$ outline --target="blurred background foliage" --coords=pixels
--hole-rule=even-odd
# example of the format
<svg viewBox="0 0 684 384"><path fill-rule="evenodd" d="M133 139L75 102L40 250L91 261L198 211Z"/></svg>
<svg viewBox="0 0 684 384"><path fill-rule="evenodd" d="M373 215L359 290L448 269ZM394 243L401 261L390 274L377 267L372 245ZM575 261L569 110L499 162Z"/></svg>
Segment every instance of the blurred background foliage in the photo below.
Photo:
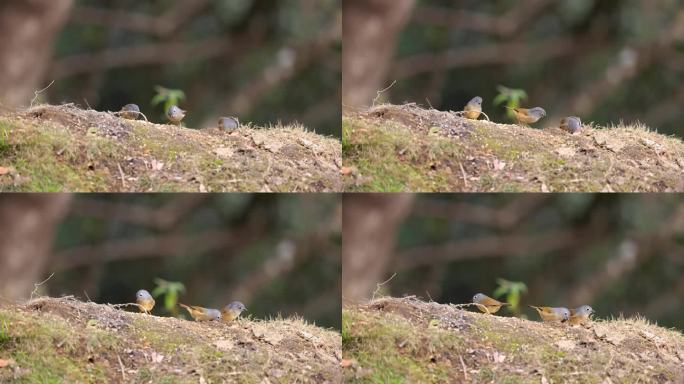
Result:
<svg viewBox="0 0 684 384"><path fill-rule="evenodd" d="M57 223L57 230L43 276L55 275L43 285L41 293L53 296L70 295L100 303L126 303L135 301L135 291L145 288L152 293L159 285L181 283L186 287L184 292L176 285L179 301L187 304L218 308L236 300L244 302L249 311L245 314L260 318L298 315L321 326L340 328L340 287L341 203L337 195L286 195L231 194L213 195L74 195L61 222ZM177 308L168 312L164 307L165 295L160 295L153 313L160 316L178 315Z"/></svg>
<svg viewBox="0 0 684 384"><path fill-rule="evenodd" d="M343 273L352 265L373 265L379 259L387 259L376 275L345 276L342 296L346 299L370 298L379 284L396 273L395 277L382 286L383 292L393 296L413 295L443 303L468 303L476 292L482 292L493 297L500 293L499 300L520 300L522 314L535 319L536 314L526 305L569 306L592 305L599 317L605 318L640 314L665 326L684 329L684 202L679 195L531 194L463 194L449 195L422 194L408 195L409 207L398 219L396 230L392 231L398 201L376 210L354 210L354 205L363 205L370 196L358 195L345 199L345 213L349 206L357 215L344 218ZM376 229L372 226L366 228L371 238L383 238L385 234L392 239L384 249L375 249L373 261L347 243L347 228L362 226L372 221L383 223ZM354 296L354 289L360 286L367 287L364 294ZM500 314L507 316L517 313L505 308Z"/></svg>
<svg viewBox="0 0 684 384"><path fill-rule="evenodd" d="M99 110L118 110L127 103L137 103L150 120L157 122L164 121L162 108L151 104L157 86L184 91L188 99L179 105L190 112L185 120L188 127L216 126L217 116L237 116L242 123L251 122L258 125L299 122L321 134L340 136L340 57L341 53L340 0L291 0L269 1L245 0L158 0L141 2L136 0L74 0L67 20L56 39L53 61L44 77L46 86L53 79L56 83L45 92L50 103L71 102Z"/></svg>
<svg viewBox="0 0 684 384"><path fill-rule="evenodd" d="M549 114L539 127L557 125L560 117L577 115L587 122L593 121L601 125L642 122L659 132L683 137L684 101L684 4L681 0L588 0L566 1L536 0L453 1L449 0L398 0L407 5L405 22L395 37L386 37L384 43L396 40L396 49L378 83L372 85L377 91L397 80L396 85L382 95L385 100L396 103L415 102L442 110L460 110L473 96L484 97L483 110L495 121L508 122L503 108L493 103L499 85L525 90L529 97L521 102L523 106L543 106ZM345 100L362 100L364 105L370 105L375 92L367 91L364 97L345 94ZM396 10L392 1L376 0ZM358 7L364 7L363 2L351 0ZM368 70L365 81L375 77ZM360 75L356 84L363 84L364 80Z"/></svg>

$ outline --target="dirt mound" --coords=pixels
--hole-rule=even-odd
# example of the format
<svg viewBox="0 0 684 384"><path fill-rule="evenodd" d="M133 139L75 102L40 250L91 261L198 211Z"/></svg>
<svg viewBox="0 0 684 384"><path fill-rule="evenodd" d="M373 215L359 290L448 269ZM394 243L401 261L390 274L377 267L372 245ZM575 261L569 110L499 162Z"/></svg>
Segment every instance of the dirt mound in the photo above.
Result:
<svg viewBox="0 0 684 384"><path fill-rule="evenodd" d="M573 191L610 192L614 191L645 192L684 191L684 144L681 140L649 131L643 126L617 126L603 129L587 123L579 134L572 135L554 126L543 129L480 120L476 121L466 119L453 112L445 112L408 105L383 105L362 111L345 111L343 118L343 151L345 170L344 184L347 191L413 191L556 192Z"/></svg>
<svg viewBox="0 0 684 384"><path fill-rule="evenodd" d="M132 121L123 119L112 113L83 110L71 105L41 105L22 112L0 112L0 166L4 171L0 173L0 191L97 191L152 192L161 191L214 192L244 191L257 192L320 192L341 190L340 170L341 164L341 150L339 141L308 132L302 126L279 126L264 128L245 126L232 133L221 132L217 129L190 129L150 123L143 120Z"/></svg>
<svg viewBox="0 0 684 384"><path fill-rule="evenodd" d="M204 382L286 383L295 382L326 383L339 382L341 374L339 368L341 358L340 337L338 333L307 324L299 319L277 319L268 321L244 319L228 324L214 322L204 323L124 311L109 305L82 302L69 298L40 298L23 305L0 305L0 381L19 379L28 382Z"/></svg>
<svg viewBox="0 0 684 384"><path fill-rule="evenodd" d="M485 383L495 382L566 383L593 383L638 382L672 383L684 381L684 335L676 331L661 328L642 319L596 320L585 327L549 324L513 317L492 316L465 310L459 306L425 302L412 298L382 298L363 305L346 307L343 311L343 326L344 376L347 380L363 382L390 381L396 377L405 377L407 382L432 382L441 383L462 382Z"/></svg>

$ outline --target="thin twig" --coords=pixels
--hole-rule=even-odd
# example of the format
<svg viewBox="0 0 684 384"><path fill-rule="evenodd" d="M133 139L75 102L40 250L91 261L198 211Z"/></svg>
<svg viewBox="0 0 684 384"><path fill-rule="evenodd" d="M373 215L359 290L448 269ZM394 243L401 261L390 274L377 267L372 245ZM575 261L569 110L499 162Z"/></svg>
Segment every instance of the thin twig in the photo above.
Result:
<svg viewBox="0 0 684 384"><path fill-rule="evenodd" d="M83 292L86 297L88 300L88 302L92 302L92 301L85 290Z"/></svg>
<svg viewBox="0 0 684 384"><path fill-rule="evenodd" d="M45 91L51 86L53 85L55 81L53 80L49 85L41 90L37 91L34 91L34 97L31 101L30 108L33 108L33 105L36 100L41 93Z"/></svg>
<svg viewBox="0 0 684 384"><path fill-rule="evenodd" d="M121 180L122 186L122 187L125 191L126 187L127 189L125 181L125 176L123 172L122 168L118 162L117 165L119 172Z"/></svg>
<svg viewBox="0 0 684 384"><path fill-rule="evenodd" d="M430 302L434 302L434 301L431 296L429 292L429 291L426 290L426 293L430 301Z"/></svg>
<svg viewBox="0 0 684 384"><path fill-rule="evenodd" d="M426 100L431 109L433 110L435 109L431 104L428 98L426 96Z"/></svg>
<svg viewBox="0 0 684 384"><path fill-rule="evenodd" d="M461 162L459 162L459 166L462 174L462 176L464 183L465 188L468 188L468 184L465 171L463 166L462 166Z"/></svg>
<svg viewBox="0 0 684 384"><path fill-rule="evenodd" d="M375 300L375 297L376 295L379 291L382 286L392 280L397 274L396 271L390 278L383 282L375 285L377 285L377 287L373 294L372 299L373 300Z"/></svg>
<svg viewBox="0 0 684 384"><path fill-rule="evenodd" d="M388 90L394 85L395 85L397 81L395 79L389 86L379 91L377 91L377 96L373 99L373 103L372 106L374 107L376 102L382 94L383 93Z"/></svg>
<svg viewBox="0 0 684 384"><path fill-rule="evenodd" d="M34 289L31 294L30 299L29 301L33 300L33 296L36 294L37 294L38 287L44 284L45 283L54 276L54 274L53 272L50 276L43 281L34 285Z"/></svg>
<svg viewBox="0 0 684 384"><path fill-rule="evenodd" d="M464 377L464 381L467 381L468 379L467 373L466 371L466 367L463 359L461 355L459 355L459 357L461 364L463 372Z"/></svg>
<svg viewBox="0 0 684 384"><path fill-rule="evenodd" d="M125 383L126 379L125 373L124 369L124 366L121 359L119 355L117 353L117 357L121 371L122 377L122 379Z"/></svg>

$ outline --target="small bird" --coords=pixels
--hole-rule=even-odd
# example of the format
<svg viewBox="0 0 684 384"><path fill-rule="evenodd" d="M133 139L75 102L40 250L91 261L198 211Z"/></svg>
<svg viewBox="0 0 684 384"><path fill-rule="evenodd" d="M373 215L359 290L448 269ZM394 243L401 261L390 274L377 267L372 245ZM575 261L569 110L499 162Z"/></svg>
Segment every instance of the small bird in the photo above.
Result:
<svg viewBox="0 0 684 384"><path fill-rule="evenodd" d="M563 322L567 321L570 317L570 312L567 308L561 307L541 307L531 306L530 307L536 309L543 321L548 322Z"/></svg>
<svg viewBox="0 0 684 384"><path fill-rule="evenodd" d="M171 122L176 123L180 126L181 122L184 118L187 112L174 105L172 106L171 106L167 112L167 117Z"/></svg>
<svg viewBox="0 0 684 384"><path fill-rule="evenodd" d="M560 125L560 129L564 130L572 134L579 131L580 130L582 125L579 117L571 116L561 119Z"/></svg>
<svg viewBox="0 0 684 384"><path fill-rule="evenodd" d="M224 131L231 132L239 128L240 125L238 119L233 117L220 117L219 120L218 125L220 130Z"/></svg>
<svg viewBox="0 0 684 384"><path fill-rule="evenodd" d="M135 120L139 118L140 114L140 110L137 104L127 104L127 105L123 106L120 112L121 112L121 116L126 119Z"/></svg>
<svg viewBox="0 0 684 384"><path fill-rule="evenodd" d="M482 112L482 107L481 105L483 100L480 96L476 96L468 102L464 108L464 116L469 119L477 120Z"/></svg>
<svg viewBox="0 0 684 384"><path fill-rule="evenodd" d="M234 301L227 305L221 309L222 321L225 322L230 322L238 318L242 311L246 310L244 304L238 301Z"/></svg>
<svg viewBox="0 0 684 384"><path fill-rule="evenodd" d="M592 307L588 305L584 305L575 309L571 309L570 312L571 315L568 322L572 325L578 325L586 323L589 319L592 314L594 314L594 311Z"/></svg>
<svg viewBox="0 0 684 384"><path fill-rule="evenodd" d="M473 302L481 312L489 314L495 313L499 310L501 306L507 306L511 304L507 303L503 303L496 300L481 293L476 293L473 298Z"/></svg>
<svg viewBox="0 0 684 384"><path fill-rule="evenodd" d="M178 304L187 310L191 316L195 321L210 321L221 320L221 313L219 310L200 307L198 306L190 306L180 303Z"/></svg>
<svg viewBox="0 0 684 384"><path fill-rule="evenodd" d="M142 289L136 292L136 302L138 305L141 312L148 314L153 308L155 304L155 301L148 291Z"/></svg>
<svg viewBox="0 0 684 384"><path fill-rule="evenodd" d="M520 123L527 124L531 124L536 122L545 116L546 116L546 112L543 108L539 107L535 107L530 109L522 108L517 108L505 107L513 112L516 120Z"/></svg>

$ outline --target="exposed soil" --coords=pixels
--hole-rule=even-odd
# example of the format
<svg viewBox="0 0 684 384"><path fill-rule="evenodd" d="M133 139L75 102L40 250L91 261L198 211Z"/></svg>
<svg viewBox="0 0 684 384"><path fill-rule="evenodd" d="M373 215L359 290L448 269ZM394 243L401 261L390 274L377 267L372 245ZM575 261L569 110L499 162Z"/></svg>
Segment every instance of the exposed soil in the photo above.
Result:
<svg viewBox="0 0 684 384"><path fill-rule="evenodd" d="M249 192L324 192L341 190L340 170L341 164L341 148L338 140L309 132L302 126L255 127L248 124L231 133L222 132L216 128L199 130L152 123L141 120L126 120L113 113L84 110L70 104L61 106L43 105L19 112L0 111L0 191L47 191L162 192L167 191L212 192L242 191Z"/></svg>
<svg viewBox="0 0 684 384"><path fill-rule="evenodd" d="M484 120L470 120L460 117L458 113L425 109L413 104L401 105L382 105L363 111L346 110L343 115L343 146L345 191L389 191L540 192L586 191L597 192L657 192L684 191L684 144L681 140L649 131L645 126L631 126L599 127L587 123L580 132L572 135L554 126L542 129L510 124L500 124Z"/></svg>
<svg viewBox="0 0 684 384"><path fill-rule="evenodd" d="M493 383L684 383L684 336L680 332L659 327L642 318L622 319L597 319L584 326L556 325L514 317L488 315L475 311L463 310L464 306L439 304L410 298L383 298L361 305L346 307L343 311L343 370L346 381L362 383L388 381L404 376L406 382L425 382L448 383L458 382Z"/></svg>
<svg viewBox="0 0 684 384"><path fill-rule="evenodd" d="M212 383L230 382L245 383L336 383L340 381L341 342L339 333L314 326L299 319L277 319L271 320L241 319L229 324L214 322L197 322L168 317L161 317L122 310L110 305L81 302L71 298L38 298L24 305L0 305L0 381L39 382Z"/></svg>

